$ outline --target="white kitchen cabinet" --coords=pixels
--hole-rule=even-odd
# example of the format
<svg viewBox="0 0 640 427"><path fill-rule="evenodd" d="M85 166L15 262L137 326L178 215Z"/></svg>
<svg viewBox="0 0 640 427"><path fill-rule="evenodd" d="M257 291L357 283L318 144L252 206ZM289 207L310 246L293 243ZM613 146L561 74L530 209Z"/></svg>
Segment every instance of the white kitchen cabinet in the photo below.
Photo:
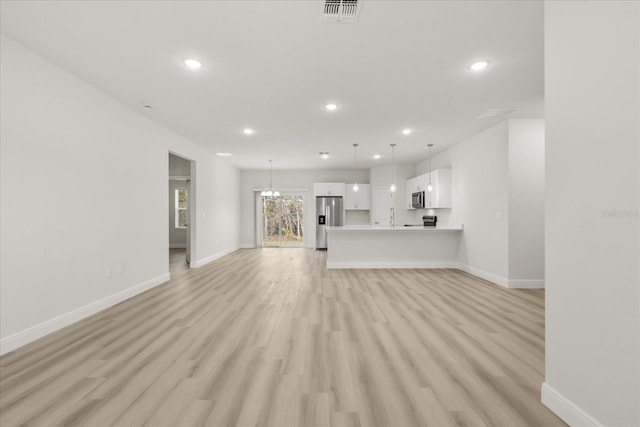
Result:
<svg viewBox="0 0 640 427"><path fill-rule="evenodd" d="M412 194L416 192L425 191L425 193L428 183L428 174L424 174L410 179L406 181L406 208L411 210L416 208L412 208Z"/></svg>
<svg viewBox="0 0 640 427"><path fill-rule="evenodd" d="M340 196L345 197L345 183L314 183L314 196Z"/></svg>
<svg viewBox="0 0 640 427"><path fill-rule="evenodd" d="M346 192L344 200L344 206L345 210L370 210L370 203L371 197L369 184L358 184L359 188L357 192L353 191L353 184L346 184Z"/></svg>
<svg viewBox="0 0 640 427"><path fill-rule="evenodd" d="M437 209L438 208L452 208L452 180L451 169L438 169L431 172L431 182L433 189L431 192L425 191L425 208ZM427 177L427 186L429 182L429 174L425 174Z"/></svg>
<svg viewBox="0 0 640 427"><path fill-rule="evenodd" d="M416 185L416 190L414 191L427 191L427 187L429 182L429 174L427 173L428 174L419 175L418 177L414 178L416 180L415 187Z"/></svg>
<svg viewBox="0 0 640 427"><path fill-rule="evenodd" d="M412 193L422 191L425 193L425 208L429 209L444 208L451 208L452 198L451 169L438 169L431 172L410 179L406 181L406 199L407 209L412 209ZM430 193L427 189L430 180L430 176L433 189Z"/></svg>

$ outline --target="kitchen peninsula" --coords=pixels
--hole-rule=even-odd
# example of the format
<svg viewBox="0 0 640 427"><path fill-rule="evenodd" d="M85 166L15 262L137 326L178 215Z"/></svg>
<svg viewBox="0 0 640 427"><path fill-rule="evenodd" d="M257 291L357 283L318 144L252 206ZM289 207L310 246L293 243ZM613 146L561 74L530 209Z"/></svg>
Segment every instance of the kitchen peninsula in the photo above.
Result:
<svg viewBox="0 0 640 427"><path fill-rule="evenodd" d="M463 230L463 226L412 227L402 226L355 225L328 227L327 232L328 239L327 268L458 268L458 253Z"/></svg>

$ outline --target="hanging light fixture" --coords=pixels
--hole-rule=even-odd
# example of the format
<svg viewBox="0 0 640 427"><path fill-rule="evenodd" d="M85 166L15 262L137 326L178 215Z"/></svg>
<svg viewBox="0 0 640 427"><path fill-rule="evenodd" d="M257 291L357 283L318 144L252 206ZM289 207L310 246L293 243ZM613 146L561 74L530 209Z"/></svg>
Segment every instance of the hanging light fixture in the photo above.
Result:
<svg viewBox="0 0 640 427"><path fill-rule="evenodd" d="M273 196L277 197L281 195L277 189L273 189L272 182L272 160L269 160L269 187L268 189L261 192L261 196L265 196L269 197Z"/></svg>
<svg viewBox="0 0 640 427"><path fill-rule="evenodd" d="M395 180L396 174L396 167L395 162L394 151L396 144L395 143L391 144L390 143L392 154L391 153L392 158L392 176L390 190L393 194L396 190Z"/></svg>
<svg viewBox="0 0 640 427"><path fill-rule="evenodd" d="M359 188L357 182L357 148L359 144L355 143L353 144L354 150L354 165L355 179L353 187L353 191L356 192L358 192Z"/></svg>
<svg viewBox="0 0 640 427"><path fill-rule="evenodd" d="M427 191L430 192L434 191L433 190L433 187L431 179L431 171L432 173L431 166L431 156L432 158L431 152L433 144L428 144L429 150L428 168L429 170L429 183L427 187Z"/></svg>

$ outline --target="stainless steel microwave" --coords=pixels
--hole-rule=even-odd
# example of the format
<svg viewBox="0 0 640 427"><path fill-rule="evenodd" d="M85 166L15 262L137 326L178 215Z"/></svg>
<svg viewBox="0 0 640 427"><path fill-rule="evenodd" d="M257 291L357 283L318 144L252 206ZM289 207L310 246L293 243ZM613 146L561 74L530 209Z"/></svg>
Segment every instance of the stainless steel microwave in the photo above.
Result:
<svg viewBox="0 0 640 427"><path fill-rule="evenodd" d="M412 193L412 207L416 209L423 208L425 207L425 192L423 191L418 191L420 192L416 192Z"/></svg>

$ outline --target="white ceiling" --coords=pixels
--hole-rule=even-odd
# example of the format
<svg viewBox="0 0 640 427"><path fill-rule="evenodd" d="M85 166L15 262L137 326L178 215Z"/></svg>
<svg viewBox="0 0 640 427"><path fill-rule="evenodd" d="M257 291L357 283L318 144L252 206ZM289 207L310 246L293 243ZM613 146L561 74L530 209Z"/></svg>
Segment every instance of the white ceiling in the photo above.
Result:
<svg viewBox="0 0 640 427"><path fill-rule="evenodd" d="M390 162L390 143L397 143L396 160L414 162L425 159L429 142L437 152L500 120L476 118L491 107L516 109L515 115L541 117L543 102L543 4L539 1L362 1L359 19L355 24L321 22L322 1L45 1L1 1L0 24L4 33L124 102L129 106L214 152L232 152L230 162L242 169L266 169L271 158L275 169L338 168L353 167L353 143L358 143L359 168ZM492 64L482 73L473 73L466 67L475 59L489 59ZM205 67L195 72L184 67L183 59L191 57L201 60ZM332 100L340 106L334 113L325 112L324 105ZM247 136L241 132L244 127L254 127L255 135ZM332 158L322 161L317 153L328 150ZM415 130L408 138L400 133L405 126ZM370 157L377 152L384 157L376 161ZM153 105L153 110L143 108L145 103Z"/></svg>

